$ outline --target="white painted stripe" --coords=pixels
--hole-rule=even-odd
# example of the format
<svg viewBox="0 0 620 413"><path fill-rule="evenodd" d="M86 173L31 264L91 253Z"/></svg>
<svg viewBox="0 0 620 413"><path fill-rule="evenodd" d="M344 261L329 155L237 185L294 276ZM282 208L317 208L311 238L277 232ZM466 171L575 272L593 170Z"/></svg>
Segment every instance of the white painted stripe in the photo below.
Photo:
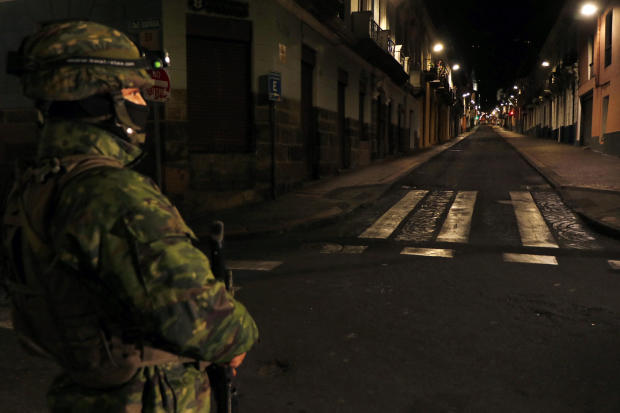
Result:
<svg viewBox="0 0 620 413"><path fill-rule="evenodd" d="M240 270L263 271L270 271L276 268L283 263L280 261L256 261L240 260L235 261L227 261L226 264L227 268L231 270Z"/></svg>
<svg viewBox="0 0 620 413"><path fill-rule="evenodd" d="M433 257L454 258L454 250L450 249L438 249L422 248L406 247L401 251L401 255L411 255L422 256Z"/></svg>
<svg viewBox="0 0 620 413"><path fill-rule="evenodd" d="M458 193L451 207L447 217L437 238L438 242L466 243L468 242L474 208L477 196L477 191L464 191Z"/></svg>
<svg viewBox="0 0 620 413"><path fill-rule="evenodd" d="M322 244L321 253L324 254L336 254L341 252L343 248L343 246L339 244L333 243Z"/></svg>
<svg viewBox="0 0 620 413"><path fill-rule="evenodd" d="M523 246L534 247L559 248L547 226L530 193L521 191L509 192L514 209Z"/></svg>
<svg viewBox="0 0 620 413"><path fill-rule="evenodd" d="M362 254L367 248L367 246L359 245L343 245L332 243L327 243L322 246L321 253L324 254Z"/></svg>
<svg viewBox="0 0 620 413"><path fill-rule="evenodd" d="M342 253L345 254L362 254L367 248L367 246L359 245L345 245L343 248Z"/></svg>
<svg viewBox="0 0 620 413"><path fill-rule="evenodd" d="M608 263L612 269L612 270L616 271L620 271L620 260L609 260Z"/></svg>
<svg viewBox="0 0 620 413"><path fill-rule="evenodd" d="M534 255L530 254L504 253L503 258L505 262L525 263L534 264L557 265L559 264L555 256Z"/></svg>
<svg viewBox="0 0 620 413"><path fill-rule="evenodd" d="M386 239L390 236L403 220L416 206L424 196L429 192L425 190L412 190L407 193L400 201L391 208L372 225L363 232L358 238L367 238Z"/></svg>

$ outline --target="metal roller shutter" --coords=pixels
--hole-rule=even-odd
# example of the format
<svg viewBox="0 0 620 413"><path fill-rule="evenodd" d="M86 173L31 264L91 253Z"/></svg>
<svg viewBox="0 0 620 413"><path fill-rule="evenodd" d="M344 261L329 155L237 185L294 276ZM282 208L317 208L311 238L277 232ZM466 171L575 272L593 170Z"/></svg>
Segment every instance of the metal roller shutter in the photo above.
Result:
<svg viewBox="0 0 620 413"><path fill-rule="evenodd" d="M249 150L249 110L250 106L249 87L250 66L249 57L249 43L245 42L206 38L199 36L188 36L187 40L189 145L191 151L224 153L229 152L243 152Z"/></svg>

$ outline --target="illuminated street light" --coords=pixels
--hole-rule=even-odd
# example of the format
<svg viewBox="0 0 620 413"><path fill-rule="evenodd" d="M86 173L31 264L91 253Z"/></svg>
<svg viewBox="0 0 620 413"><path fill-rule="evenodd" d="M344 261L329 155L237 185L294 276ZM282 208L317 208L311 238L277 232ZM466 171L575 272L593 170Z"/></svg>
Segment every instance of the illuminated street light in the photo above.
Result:
<svg viewBox="0 0 620 413"><path fill-rule="evenodd" d="M546 60L542 62L542 66L545 67L549 67L550 65L549 61L546 61Z"/></svg>
<svg viewBox="0 0 620 413"><path fill-rule="evenodd" d="M518 86L516 85L514 85L513 88L514 90L518 90Z"/></svg>
<svg viewBox="0 0 620 413"><path fill-rule="evenodd" d="M464 98L470 96L470 93L469 92L464 94L461 96Z"/></svg>
<svg viewBox="0 0 620 413"><path fill-rule="evenodd" d="M452 69L455 71L458 71L460 69L460 65L458 64L454 64L456 65L453 65Z"/></svg>
<svg viewBox="0 0 620 413"><path fill-rule="evenodd" d="M433 47L433 51L436 52L441 52L444 48L443 44L439 43L436 43Z"/></svg>
<svg viewBox="0 0 620 413"><path fill-rule="evenodd" d="M594 15L598 10L598 6L592 3L585 3L581 8L580 13L584 16L585 16L589 17Z"/></svg>

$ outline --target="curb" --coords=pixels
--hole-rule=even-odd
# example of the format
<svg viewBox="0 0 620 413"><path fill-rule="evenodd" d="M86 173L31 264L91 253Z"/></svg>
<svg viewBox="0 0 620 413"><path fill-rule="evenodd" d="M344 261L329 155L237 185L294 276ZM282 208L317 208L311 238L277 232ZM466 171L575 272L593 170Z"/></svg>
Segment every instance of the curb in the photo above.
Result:
<svg viewBox="0 0 620 413"><path fill-rule="evenodd" d="M574 213L578 215L591 226L600 232L606 235L610 235L616 237L620 237L620 229L606 224L587 214L572 202L568 200L564 192L571 190L582 190L596 192L606 192L617 193L615 191L585 187L566 185L559 182L559 175L541 163L520 150L498 131L498 135L507 143L531 166L558 192L562 200Z"/></svg>

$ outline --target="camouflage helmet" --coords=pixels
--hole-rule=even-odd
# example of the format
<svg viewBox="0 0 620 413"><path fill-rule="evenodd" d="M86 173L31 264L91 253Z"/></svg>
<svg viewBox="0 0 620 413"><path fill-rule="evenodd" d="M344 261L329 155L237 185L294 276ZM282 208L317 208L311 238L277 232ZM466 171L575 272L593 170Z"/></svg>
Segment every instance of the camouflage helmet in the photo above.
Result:
<svg viewBox="0 0 620 413"><path fill-rule="evenodd" d="M47 24L36 33L26 39L22 45L21 54L23 68L21 72L23 89L25 95L34 99L49 101L64 100L68 101L79 100L97 94L104 94L119 91L124 88L145 88L153 85L153 81L146 70L150 65L133 41L118 30L98 23L87 21L67 21L67 22Z"/></svg>

